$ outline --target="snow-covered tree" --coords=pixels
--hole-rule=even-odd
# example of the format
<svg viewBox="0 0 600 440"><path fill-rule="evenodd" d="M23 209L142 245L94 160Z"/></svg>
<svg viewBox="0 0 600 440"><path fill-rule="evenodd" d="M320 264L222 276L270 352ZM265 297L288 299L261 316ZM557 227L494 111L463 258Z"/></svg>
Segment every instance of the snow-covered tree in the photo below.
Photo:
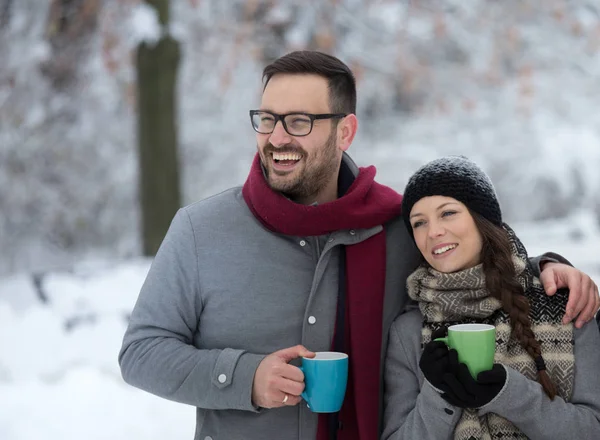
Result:
<svg viewBox="0 0 600 440"><path fill-rule="evenodd" d="M139 43L136 54L137 80L137 95L139 170L140 179L139 194L142 217L141 221L143 252L145 256L155 256L174 216L180 206L179 169L177 133L176 124L176 86L180 55L179 43L168 33L170 6L170 0L146 0L145 4L154 21L159 22L154 25L160 33L155 36L156 41L143 41Z"/></svg>

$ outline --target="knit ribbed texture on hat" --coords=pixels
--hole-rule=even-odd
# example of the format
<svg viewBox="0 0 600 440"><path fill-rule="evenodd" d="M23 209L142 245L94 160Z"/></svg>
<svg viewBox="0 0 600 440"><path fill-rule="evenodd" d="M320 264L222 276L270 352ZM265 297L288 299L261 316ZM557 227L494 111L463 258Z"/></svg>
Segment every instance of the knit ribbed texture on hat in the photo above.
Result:
<svg viewBox="0 0 600 440"><path fill-rule="evenodd" d="M408 230L412 235L412 229L409 219L412 208L420 199L430 196L444 196L453 198L463 203L472 211L477 213L498 226L502 226L502 214L493 184L490 179L474 162L463 156L447 156L430 162L423 166L410 178L403 195L402 214Z"/></svg>

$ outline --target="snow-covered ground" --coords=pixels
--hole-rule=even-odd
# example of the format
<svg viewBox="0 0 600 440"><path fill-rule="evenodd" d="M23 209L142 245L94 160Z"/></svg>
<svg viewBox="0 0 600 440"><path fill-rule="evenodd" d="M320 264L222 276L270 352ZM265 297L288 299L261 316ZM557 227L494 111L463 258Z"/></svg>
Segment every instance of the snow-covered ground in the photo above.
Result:
<svg viewBox="0 0 600 440"><path fill-rule="evenodd" d="M150 439L192 439L194 430L194 408L151 396L125 384L121 378L117 362L117 355L126 326L126 320L149 267L149 261L137 260L111 264L95 263L68 273L51 274L42 279L41 284L47 303L40 301L40 296L30 276L18 275L0 281L0 440Z"/></svg>
<svg viewBox="0 0 600 440"><path fill-rule="evenodd" d="M194 421L194 408L161 399L128 386L121 379L117 363L117 356L127 319L150 264L150 260L132 260L119 262L87 262L69 272L49 274L35 279L29 275L17 275L0 280L0 440L22 440L139 439L193 439ZM513 225L531 253L535 254L550 250L561 253L600 283L600 261L597 257L597 247L600 242L600 227L590 214L582 213L563 221Z"/></svg>

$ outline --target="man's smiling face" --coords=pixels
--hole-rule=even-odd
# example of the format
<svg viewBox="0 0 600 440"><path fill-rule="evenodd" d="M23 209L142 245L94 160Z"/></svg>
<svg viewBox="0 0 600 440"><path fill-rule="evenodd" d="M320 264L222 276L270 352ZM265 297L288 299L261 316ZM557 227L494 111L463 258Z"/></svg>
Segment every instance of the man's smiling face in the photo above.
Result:
<svg viewBox="0 0 600 440"><path fill-rule="evenodd" d="M342 152L337 143L337 120L332 119L314 120L312 131L307 136L293 136L288 134L279 120L271 134L257 134L257 146L261 161L266 171L268 182L272 189L283 193L299 203L310 203L320 200L323 193L337 187L337 181ZM330 113L328 83L326 79L317 75L307 74L277 74L270 79L263 93L260 109L278 114L298 113L321 114Z"/></svg>

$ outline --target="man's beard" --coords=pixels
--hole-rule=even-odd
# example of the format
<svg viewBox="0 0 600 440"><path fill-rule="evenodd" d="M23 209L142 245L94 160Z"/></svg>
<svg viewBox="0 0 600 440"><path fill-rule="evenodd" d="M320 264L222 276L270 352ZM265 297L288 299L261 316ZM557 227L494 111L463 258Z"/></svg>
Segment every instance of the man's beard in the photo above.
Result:
<svg viewBox="0 0 600 440"><path fill-rule="evenodd" d="M339 166L339 160L337 155L336 136L336 130L332 129L330 134L326 142L323 147L314 152L312 157L309 157L304 150L291 145L278 148L273 147L271 144L267 144L263 151L265 156L270 156L273 151L290 152L297 152L302 154L302 158L305 162L302 171L294 177L289 177L284 181L276 181L270 174L271 170L265 166L267 181L272 189L282 193L293 200L304 200L310 198L316 199L317 195L334 179L338 178L336 173Z"/></svg>

